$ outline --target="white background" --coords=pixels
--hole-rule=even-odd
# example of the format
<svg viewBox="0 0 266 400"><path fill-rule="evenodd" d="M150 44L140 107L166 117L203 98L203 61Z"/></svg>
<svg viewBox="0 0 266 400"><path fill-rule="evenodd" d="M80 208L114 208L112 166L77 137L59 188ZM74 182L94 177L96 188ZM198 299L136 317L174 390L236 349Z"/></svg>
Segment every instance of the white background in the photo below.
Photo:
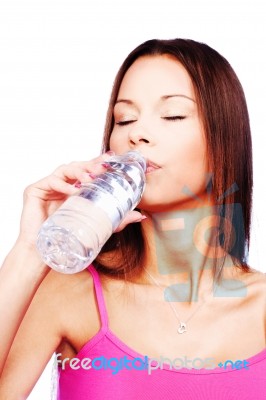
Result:
<svg viewBox="0 0 266 400"><path fill-rule="evenodd" d="M59 165L74 160L87 160L99 154L107 105L114 77L122 61L131 50L143 41L154 38L166 38L183 37L205 42L216 49L227 58L240 78L245 91L249 108L253 135L254 155L254 176L255 180L252 242L250 262L254 268L266 272L263 251L266 219L264 201L266 191L265 174L265 154L266 118L265 103L266 81L266 58L264 54L266 47L265 13L262 0L245 1L229 0L218 1L182 0L141 1L49 0L1 0L0 5L0 167L1 174L0 241L0 261L2 261L16 238L18 231L23 189L29 184L48 174ZM31 400L50 399L50 375L51 363L46 370L30 396Z"/></svg>

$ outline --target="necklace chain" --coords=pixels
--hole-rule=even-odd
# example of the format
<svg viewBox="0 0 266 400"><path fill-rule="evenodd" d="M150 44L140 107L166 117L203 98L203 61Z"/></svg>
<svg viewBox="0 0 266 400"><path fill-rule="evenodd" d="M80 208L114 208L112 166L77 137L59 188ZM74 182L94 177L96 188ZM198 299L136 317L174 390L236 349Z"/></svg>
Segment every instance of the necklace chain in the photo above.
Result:
<svg viewBox="0 0 266 400"><path fill-rule="evenodd" d="M187 323L195 314L202 306L202 305L206 303L206 300L203 300L201 304L199 306L190 316L186 321L181 321L174 306L170 300L169 301L169 296L167 296L167 301L172 309L179 323L179 325L177 331L180 334L187 332ZM144 268L144 270L146 273L152 280L157 286L164 290L165 290L161 284L152 276L146 268ZM217 285L214 286L216 286L214 292L213 290L213 294L215 294L217 287Z"/></svg>

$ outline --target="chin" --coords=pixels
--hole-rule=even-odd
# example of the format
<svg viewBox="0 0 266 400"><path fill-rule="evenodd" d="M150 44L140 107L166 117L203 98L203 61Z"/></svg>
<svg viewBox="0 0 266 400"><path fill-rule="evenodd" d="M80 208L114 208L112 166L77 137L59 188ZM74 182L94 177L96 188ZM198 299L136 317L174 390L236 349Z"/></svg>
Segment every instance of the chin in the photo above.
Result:
<svg viewBox="0 0 266 400"><path fill-rule="evenodd" d="M201 202L192 198L188 198L186 197L174 200L173 202L166 202L162 200L157 200L153 197L152 199L149 199L145 196L138 205L137 207L145 212L150 213L161 213L178 211L187 210L192 210L199 207L199 206L203 206Z"/></svg>
<svg viewBox="0 0 266 400"><path fill-rule="evenodd" d="M156 202L154 198L153 201L147 201L146 199L142 199L140 203L138 204L137 208L138 208L145 212L150 213L170 212L175 210L179 209L178 204L174 203L176 204L165 203L162 201L160 201Z"/></svg>

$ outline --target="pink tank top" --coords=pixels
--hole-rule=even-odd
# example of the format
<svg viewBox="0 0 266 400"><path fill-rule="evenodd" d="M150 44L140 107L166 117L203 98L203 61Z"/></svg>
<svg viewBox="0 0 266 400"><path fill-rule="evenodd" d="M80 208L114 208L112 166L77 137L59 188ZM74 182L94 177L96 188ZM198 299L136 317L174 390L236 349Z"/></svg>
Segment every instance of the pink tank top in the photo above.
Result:
<svg viewBox="0 0 266 400"><path fill-rule="evenodd" d="M229 362L227 366L211 366L211 369L202 368L198 365L182 368L181 362L171 366L172 360L163 362L159 360L153 362L147 357L136 352L120 340L108 327L108 318L99 275L92 265L87 268L92 275L101 322L101 328L97 334L83 346L71 364L58 366L58 400L90 400L94 399L107 400L118 400L122 399L133 400L160 400L164 399L171 400L256 400L266 400L266 349L246 360L241 360L233 365Z"/></svg>

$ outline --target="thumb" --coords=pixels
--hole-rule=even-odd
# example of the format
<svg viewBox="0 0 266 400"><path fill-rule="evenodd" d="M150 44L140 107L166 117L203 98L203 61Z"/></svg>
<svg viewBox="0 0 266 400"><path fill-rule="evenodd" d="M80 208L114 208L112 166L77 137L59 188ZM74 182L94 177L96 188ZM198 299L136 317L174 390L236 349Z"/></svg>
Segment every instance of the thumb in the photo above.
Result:
<svg viewBox="0 0 266 400"><path fill-rule="evenodd" d="M137 211L130 211L121 222L120 224L115 231L116 232L118 232L124 229L128 224L133 223L140 222L146 219L147 217L144 215Z"/></svg>

